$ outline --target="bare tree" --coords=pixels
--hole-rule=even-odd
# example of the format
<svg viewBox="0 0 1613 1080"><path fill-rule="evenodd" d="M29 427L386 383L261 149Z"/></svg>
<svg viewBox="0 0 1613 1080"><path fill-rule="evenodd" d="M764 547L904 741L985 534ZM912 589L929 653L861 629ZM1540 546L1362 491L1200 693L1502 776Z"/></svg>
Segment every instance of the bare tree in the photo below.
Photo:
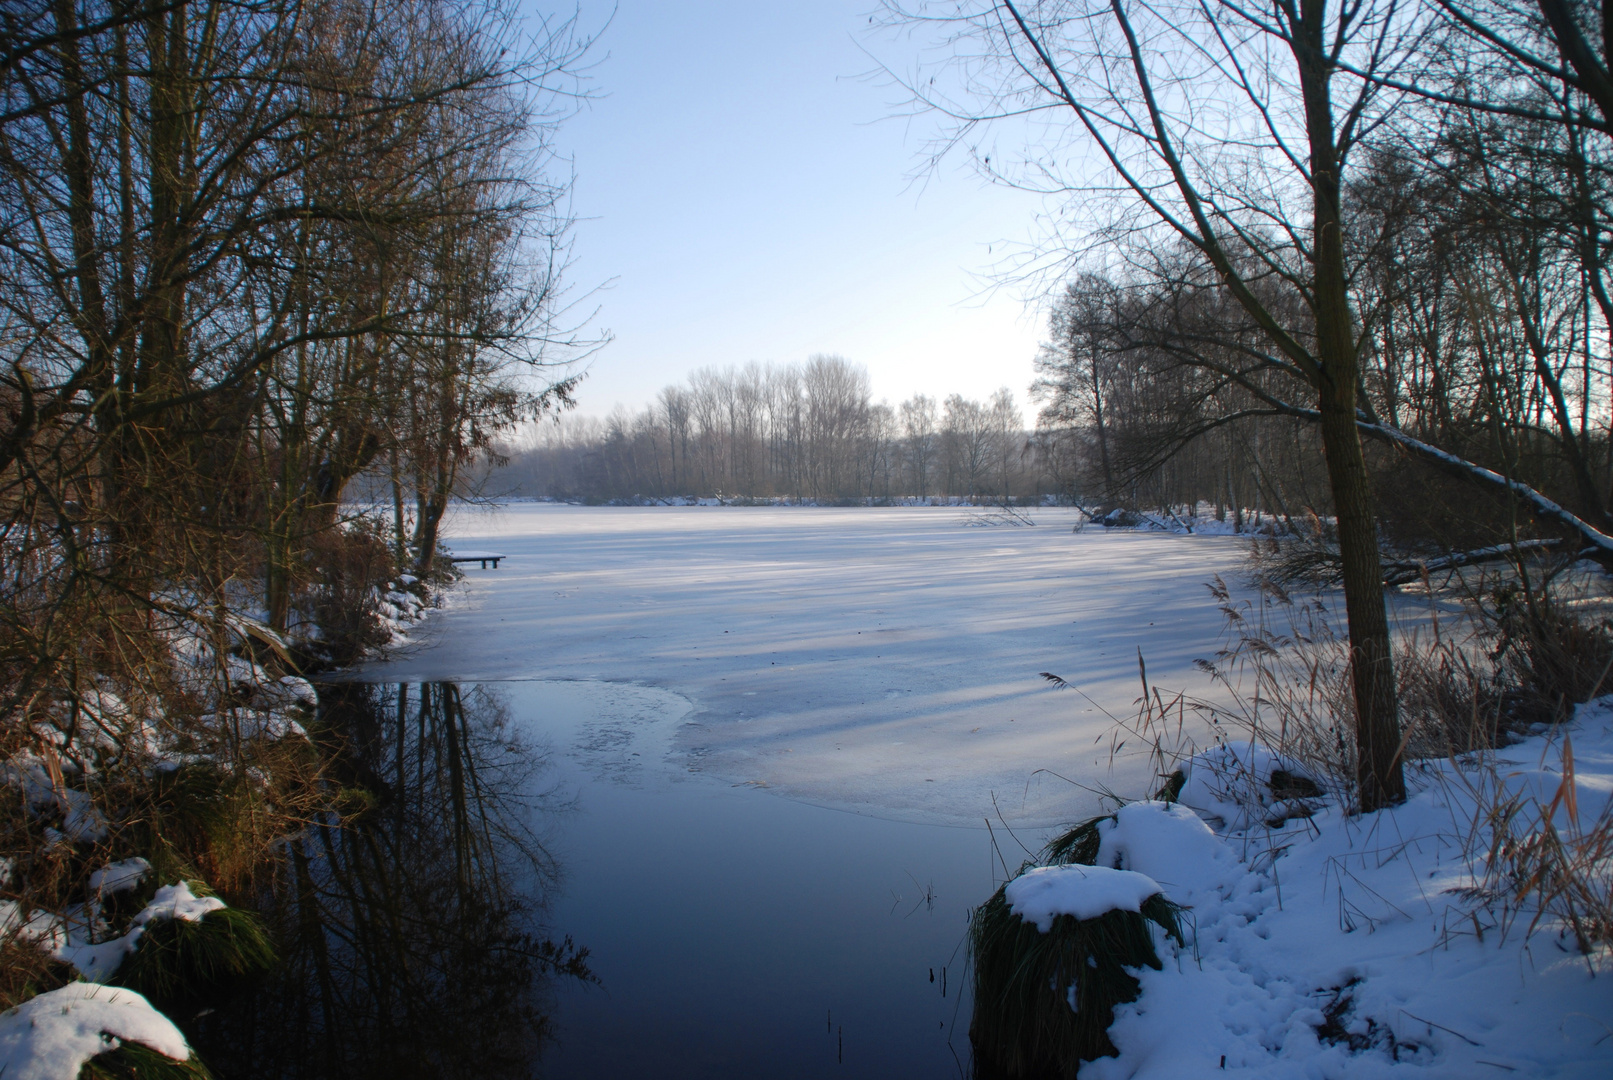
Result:
<svg viewBox="0 0 1613 1080"><path fill-rule="evenodd" d="M916 395L901 404L900 409L907 465L910 473L912 493L922 498L930 493L931 473L936 450L937 413L935 400L925 395Z"/></svg>
<svg viewBox="0 0 1613 1080"><path fill-rule="evenodd" d="M952 42L956 96L914 79L917 101L959 120L955 141L968 141L981 124L1029 113L1065 112L1067 138L1095 156L1127 194L1121 214L1109 222L1109 235L1131 241L1129 251L1147 251L1166 233L1185 241L1265 335L1264 365L1283 371L1306 390L1322 434L1340 543L1358 725L1359 799L1364 811L1399 802L1405 796L1391 651L1372 498L1357 422L1361 395L1359 334L1365 321L1351 301L1343 197L1346 169L1359 140L1393 105L1376 74L1393 70L1407 58L1411 28L1393 1L1348 5L1316 0L1277 0L1268 11L1233 4L1148 6L1113 0L1104 11L1073 3L1000 0L935 15ZM1064 145L1033 151L1030 171L1062 191L1097 188L1098 177L1058 175ZM1303 299L1303 316L1296 322L1264 300L1269 280ZM926 16L892 6L903 23Z"/></svg>
<svg viewBox="0 0 1613 1080"><path fill-rule="evenodd" d="M1031 389L1034 396L1045 403L1040 416L1039 425L1049 428L1089 427L1094 432L1100 467L1101 490L1108 496L1117 492L1116 475L1111 456L1108 416L1110 389L1117 363L1115 343L1109 339L1118 319L1119 293L1113 282L1101 276L1086 274L1067 284L1056 302L1050 318L1050 341L1042 347L1034 363L1038 378Z"/></svg>

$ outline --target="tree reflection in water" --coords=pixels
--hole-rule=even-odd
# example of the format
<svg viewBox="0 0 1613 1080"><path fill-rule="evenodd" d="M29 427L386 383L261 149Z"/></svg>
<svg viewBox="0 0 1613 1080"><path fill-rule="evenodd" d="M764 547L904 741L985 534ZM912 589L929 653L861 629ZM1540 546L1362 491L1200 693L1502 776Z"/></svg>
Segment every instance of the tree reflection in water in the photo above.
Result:
<svg viewBox="0 0 1613 1080"><path fill-rule="evenodd" d="M317 736L329 749L332 773L352 811L345 822L315 825L287 845L281 874L261 905L281 944L282 965L268 983L188 1024L201 1055L221 1078L536 1076L538 1058L549 1036L546 988L555 976L587 979L584 950L545 938L537 929L557 870L536 832L537 817L564 808L559 797L542 784L547 758L516 736L502 701L487 688L438 683L391 686L324 685Z"/></svg>

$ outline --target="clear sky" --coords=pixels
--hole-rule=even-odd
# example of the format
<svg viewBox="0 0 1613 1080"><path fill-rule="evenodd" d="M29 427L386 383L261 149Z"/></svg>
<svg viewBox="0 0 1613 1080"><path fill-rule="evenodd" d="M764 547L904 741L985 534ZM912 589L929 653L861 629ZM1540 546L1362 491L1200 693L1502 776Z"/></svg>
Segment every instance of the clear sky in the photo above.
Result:
<svg viewBox="0 0 1613 1080"><path fill-rule="evenodd" d="M578 293L605 282L596 323L615 339L594 357L579 396L579 413L603 416L619 403L637 409L665 385L702 366L801 360L814 353L838 353L870 370L875 397L899 401L916 392L982 397L1007 384L1023 404L1044 319L1015 288L990 291L989 272L1010 243L1030 238L1040 201L1028 194L987 186L959 159L914 182L936 119L902 120L900 93L883 79L861 78L882 59L899 71L912 68L916 44L867 31L874 0L621 0L593 55L592 88L598 97L562 127L558 144L574 161L575 261L569 276ZM586 0L582 24L597 28L610 16L610 5Z"/></svg>

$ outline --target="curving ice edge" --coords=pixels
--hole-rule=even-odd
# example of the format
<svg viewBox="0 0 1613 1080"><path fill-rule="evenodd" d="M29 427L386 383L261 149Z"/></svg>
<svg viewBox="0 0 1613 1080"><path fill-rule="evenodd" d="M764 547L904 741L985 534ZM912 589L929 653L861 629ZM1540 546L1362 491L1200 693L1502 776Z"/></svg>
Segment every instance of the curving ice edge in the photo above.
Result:
<svg viewBox="0 0 1613 1080"><path fill-rule="evenodd" d="M1112 910L1138 912L1145 900L1163 891L1153 878L1141 873L1096 866L1074 864L1030 869L1005 886L1004 894L1012 912L1024 921L1035 923L1040 933L1048 933L1057 915L1070 915L1079 920L1096 918Z"/></svg>

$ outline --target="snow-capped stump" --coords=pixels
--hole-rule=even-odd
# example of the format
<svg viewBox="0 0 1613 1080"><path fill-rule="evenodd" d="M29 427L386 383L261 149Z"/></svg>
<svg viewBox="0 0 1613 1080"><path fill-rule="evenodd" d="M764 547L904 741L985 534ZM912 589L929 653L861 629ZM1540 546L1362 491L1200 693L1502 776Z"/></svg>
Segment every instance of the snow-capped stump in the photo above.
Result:
<svg viewBox="0 0 1613 1080"><path fill-rule="evenodd" d="M1160 886L1151 878L1139 872L1076 864L1031 868L1004 886L1004 894L1011 911L1025 921L1034 923L1040 933L1047 934L1058 916L1071 916L1080 922L1095 919L1110 911L1139 912L1149 898L1162 893Z"/></svg>
<svg viewBox="0 0 1613 1080"><path fill-rule="evenodd" d="M97 1080L108 1077L137 1076L163 1080L204 1080L210 1075L194 1056L179 1029L139 994L131 990L75 981L59 989L41 994L0 1016L0 1076L8 1080Z"/></svg>
<svg viewBox="0 0 1613 1080"><path fill-rule="evenodd" d="M1071 864L1030 868L1001 888L974 913L969 931L974 972L974 1011L970 1029L977 1074L983 1080L1054 1077L1072 1080L1083 1061L1117 1053L1107 1034L1116 1005L1137 999L1140 983L1126 968L1161 967L1150 922L1182 944L1178 907L1165 897L1156 881L1141 873L1105 867Z"/></svg>

